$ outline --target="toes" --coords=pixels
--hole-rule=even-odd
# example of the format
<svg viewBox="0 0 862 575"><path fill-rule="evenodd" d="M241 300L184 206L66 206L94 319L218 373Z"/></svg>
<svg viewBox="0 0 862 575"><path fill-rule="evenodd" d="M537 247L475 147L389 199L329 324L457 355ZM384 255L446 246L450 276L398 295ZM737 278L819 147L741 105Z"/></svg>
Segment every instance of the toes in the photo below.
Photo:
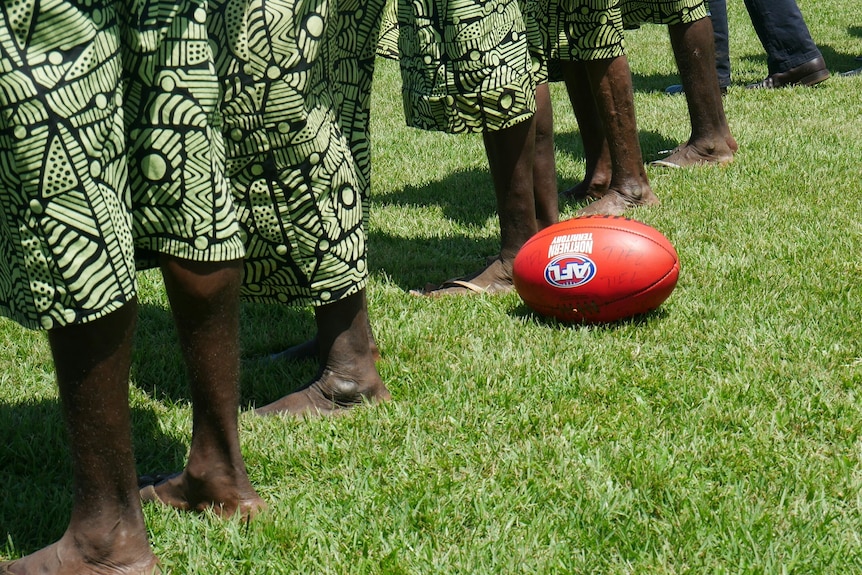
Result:
<svg viewBox="0 0 862 575"><path fill-rule="evenodd" d="M716 153L702 153L690 146L685 146L674 150L671 154L663 158L650 162L651 166L674 168L682 168L694 166L711 165L724 166L733 162L734 156L732 152L726 154Z"/></svg>
<svg viewBox="0 0 862 575"><path fill-rule="evenodd" d="M430 297L437 297L453 295L496 294L508 293L514 289L512 282L511 263L504 261L501 257L488 258L488 265L481 271L464 277L451 279L439 285L427 284L423 290L410 290L411 295Z"/></svg>

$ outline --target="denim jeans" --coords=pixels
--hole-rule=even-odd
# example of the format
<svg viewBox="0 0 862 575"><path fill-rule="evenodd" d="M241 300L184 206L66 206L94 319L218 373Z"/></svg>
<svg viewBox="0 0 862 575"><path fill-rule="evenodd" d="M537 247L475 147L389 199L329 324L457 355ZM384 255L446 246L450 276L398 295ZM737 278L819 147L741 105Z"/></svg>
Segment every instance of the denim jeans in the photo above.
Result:
<svg viewBox="0 0 862 575"><path fill-rule="evenodd" d="M811 60L822 56L812 38L799 8L795 0L744 0L751 22L766 53L769 74L782 73ZM715 36L716 62L720 85L725 86L730 84L730 70L726 0L710 0L709 5Z"/></svg>

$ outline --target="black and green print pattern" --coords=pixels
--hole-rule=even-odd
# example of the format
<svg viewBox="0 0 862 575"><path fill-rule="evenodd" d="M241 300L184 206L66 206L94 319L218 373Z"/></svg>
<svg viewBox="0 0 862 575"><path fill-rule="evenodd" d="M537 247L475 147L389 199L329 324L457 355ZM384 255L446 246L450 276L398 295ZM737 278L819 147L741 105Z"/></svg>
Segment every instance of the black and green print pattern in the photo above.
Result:
<svg viewBox="0 0 862 575"><path fill-rule="evenodd" d="M115 14L110 10L78 9L62 4L39 13L36 1L0 4L0 219L0 312L27 327L47 329L96 319L127 304L135 296L135 276L124 148L123 118L120 111L118 40Z"/></svg>
<svg viewBox="0 0 862 575"><path fill-rule="evenodd" d="M703 0L551 0L549 26L551 41L551 59L566 61L590 61L614 58L625 54L624 28L634 28L646 23L669 25L681 23L691 23L707 16L707 10Z"/></svg>
<svg viewBox="0 0 862 575"><path fill-rule="evenodd" d="M397 5L388 7L378 50L381 55L399 58L402 74L404 109L407 125L422 129L458 133L494 131L510 127L531 117L535 112L535 86L545 75L544 40L538 27L528 29L526 19L517 0L418 0L409 2L396 0Z"/></svg>
<svg viewBox="0 0 862 575"><path fill-rule="evenodd" d="M620 0L551 0L549 25L551 40L551 59L565 61L590 61L614 58L625 54L625 43L623 33L622 10Z"/></svg>
<svg viewBox="0 0 862 575"><path fill-rule="evenodd" d="M245 0L216 1L211 4L210 27L217 48L216 65L224 87L223 113L229 176L247 247L243 293L245 300L275 303L327 304L357 292L367 283L366 240L363 222L369 183L368 115L375 46L384 2L349 0L300 1L270 0L248 4Z"/></svg>
<svg viewBox="0 0 862 575"><path fill-rule="evenodd" d="M692 23L708 16L708 9L704 0L623 0L623 20L626 27L635 27L647 23L667 25Z"/></svg>
<svg viewBox="0 0 862 575"><path fill-rule="evenodd" d="M135 295L135 249L162 251L198 260L237 259L243 252L238 225L231 218L230 197L223 178L220 136L217 123L217 90L204 25L205 5L154 1L135 5L146 12L127 14L127 2L78 2L22 0L0 4L0 251L0 312L28 327L47 329L96 319L127 304Z"/></svg>
<svg viewBox="0 0 862 575"><path fill-rule="evenodd" d="M157 265L153 253L165 253L185 260L215 262L240 259L245 251L225 172L225 153L219 107L221 92L208 36L206 0L148 0L140 5L144 12L123 15L137 25L123 27L123 59L126 83L124 108L128 141L129 177L135 216L133 232L139 269Z"/></svg>

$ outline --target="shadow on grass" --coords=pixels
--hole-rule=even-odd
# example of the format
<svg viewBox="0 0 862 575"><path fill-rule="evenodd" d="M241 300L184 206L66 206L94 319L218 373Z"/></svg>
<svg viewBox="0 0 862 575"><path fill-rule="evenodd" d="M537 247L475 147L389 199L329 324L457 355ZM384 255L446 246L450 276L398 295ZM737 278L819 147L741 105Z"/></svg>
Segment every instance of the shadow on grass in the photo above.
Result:
<svg viewBox="0 0 862 575"><path fill-rule="evenodd" d="M817 45L822 53L828 69L834 73L841 73L859 68L862 64L859 60L862 55L862 42L860 42L855 53L847 53L839 52L828 45ZM862 38L862 26L852 26L848 28L848 33L852 36Z"/></svg>
<svg viewBox="0 0 862 575"><path fill-rule="evenodd" d="M668 74L648 74L632 73L632 84L634 92L653 93L664 93L665 89L670 85L681 83L680 77L675 68Z"/></svg>
<svg viewBox="0 0 862 575"><path fill-rule="evenodd" d="M862 43L861 41L857 52L850 54L837 51L829 45L818 45L828 69L833 73L838 73L858 68L860 63L855 59L862 54ZM815 37L815 43L817 42Z"/></svg>
<svg viewBox="0 0 862 575"><path fill-rule="evenodd" d="M461 225L470 226L481 225L496 214L496 202L490 174L487 169L470 169L453 172L443 179L418 186L408 185L398 190L373 195L371 209L390 206L400 207L423 206L438 206L446 218Z"/></svg>
<svg viewBox="0 0 862 575"><path fill-rule="evenodd" d="M631 326L640 327L666 318L668 314L661 306L648 312L612 322L602 323L570 322L562 321L555 318L540 315L522 302L510 312L512 316L520 318L530 318L535 319L537 323L560 329L589 329L599 331L614 331L623 327Z"/></svg>
<svg viewBox="0 0 862 575"><path fill-rule="evenodd" d="M653 130L640 130L638 137L644 161L648 162L661 156L661 152L671 149L683 143ZM571 131L555 134L555 145L557 157L564 156L569 156L575 160L584 160L584 148L580 132ZM579 182L574 181L560 181L559 190L564 190ZM679 121L689 121L687 116Z"/></svg>
<svg viewBox="0 0 862 575"><path fill-rule="evenodd" d="M386 275L404 291L423 287L427 281L439 283L451 277L460 276L481 269L485 264L485 258L499 252L499 238L472 238L465 234L438 238L410 238L372 230L368 230L369 268L371 272ZM444 179L419 186L408 185L401 189L374 196L371 210L391 207L438 206L446 218L461 226L484 226L490 218L496 218L496 200L489 172L485 170L472 169L454 172Z"/></svg>
<svg viewBox="0 0 862 575"><path fill-rule="evenodd" d="M428 282L439 284L450 278L463 276L482 269L486 264L486 258L500 252L499 238L473 238L462 236L426 239L408 238L380 232L369 232L369 268L371 272L386 276L400 288L406 291L421 288Z"/></svg>
<svg viewBox="0 0 862 575"><path fill-rule="evenodd" d="M4 554L29 554L61 538L69 521L72 505L72 472L66 431L59 401L48 399L16 404L0 403L0 440L4 448L0 451L0 480L3 486L3 495L0 499L0 537L6 543ZM184 461L186 445L160 431L157 414L151 409L132 408L133 439L139 472L148 462L155 462L169 469L180 468Z"/></svg>
<svg viewBox="0 0 862 575"><path fill-rule="evenodd" d="M267 356L314 337L316 332L313 311L307 307L251 303L242 303L240 311L240 345L241 349L240 404L262 405L279 397L309 380L316 371L316 362L264 362ZM132 364L132 376L135 386L157 401L168 403L191 403L191 396L183 360L170 310L154 305L141 305Z"/></svg>

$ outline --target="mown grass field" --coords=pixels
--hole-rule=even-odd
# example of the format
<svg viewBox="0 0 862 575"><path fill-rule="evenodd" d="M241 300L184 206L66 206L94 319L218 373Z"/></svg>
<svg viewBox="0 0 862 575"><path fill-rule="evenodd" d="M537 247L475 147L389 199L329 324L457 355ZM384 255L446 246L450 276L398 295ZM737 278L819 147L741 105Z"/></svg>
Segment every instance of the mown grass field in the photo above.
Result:
<svg viewBox="0 0 862 575"><path fill-rule="evenodd" d="M630 214L664 232L680 253L682 271L677 289L656 313L612 326L565 326L533 316L516 295L432 300L410 296L406 290L475 270L499 247L492 189L480 137L424 133L403 126L397 64L379 61L373 109L373 201L369 233L370 313L383 356L378 366L394 401L331 420L257 419L249 409L272 400L313 375L314 364L264 365L248 361L242 375L242 439L250 476L271 508L249 525L145 507L152 544L170 572L178 574L695 573L862 573L862 144L862 78L836 74L862 65L862 7L855 2L801 0L799 4L834 76L816 88L748 92L743 85L766 76L765 57L740 1L729 5L734 83L724 102L740 152L728 168L647 169L662 205ZM2 319L0 330L0 559L32 552L62 535L71 508L70 470L47 339ZM190 399L159 274L145 273L131 393L139 471L176 470L183 464L191 431ZM686 101L662 93L677 77L665 28L647 26L628 35L641 145L647 160L688 137ZM247 359L303 340L315 333L310 309L244 305L241 343ZM578 131L562 85L551 88L555 111L558 178L561 190L582 178L584 166ZM565 218L577 207L563 204Z"/></svg>

